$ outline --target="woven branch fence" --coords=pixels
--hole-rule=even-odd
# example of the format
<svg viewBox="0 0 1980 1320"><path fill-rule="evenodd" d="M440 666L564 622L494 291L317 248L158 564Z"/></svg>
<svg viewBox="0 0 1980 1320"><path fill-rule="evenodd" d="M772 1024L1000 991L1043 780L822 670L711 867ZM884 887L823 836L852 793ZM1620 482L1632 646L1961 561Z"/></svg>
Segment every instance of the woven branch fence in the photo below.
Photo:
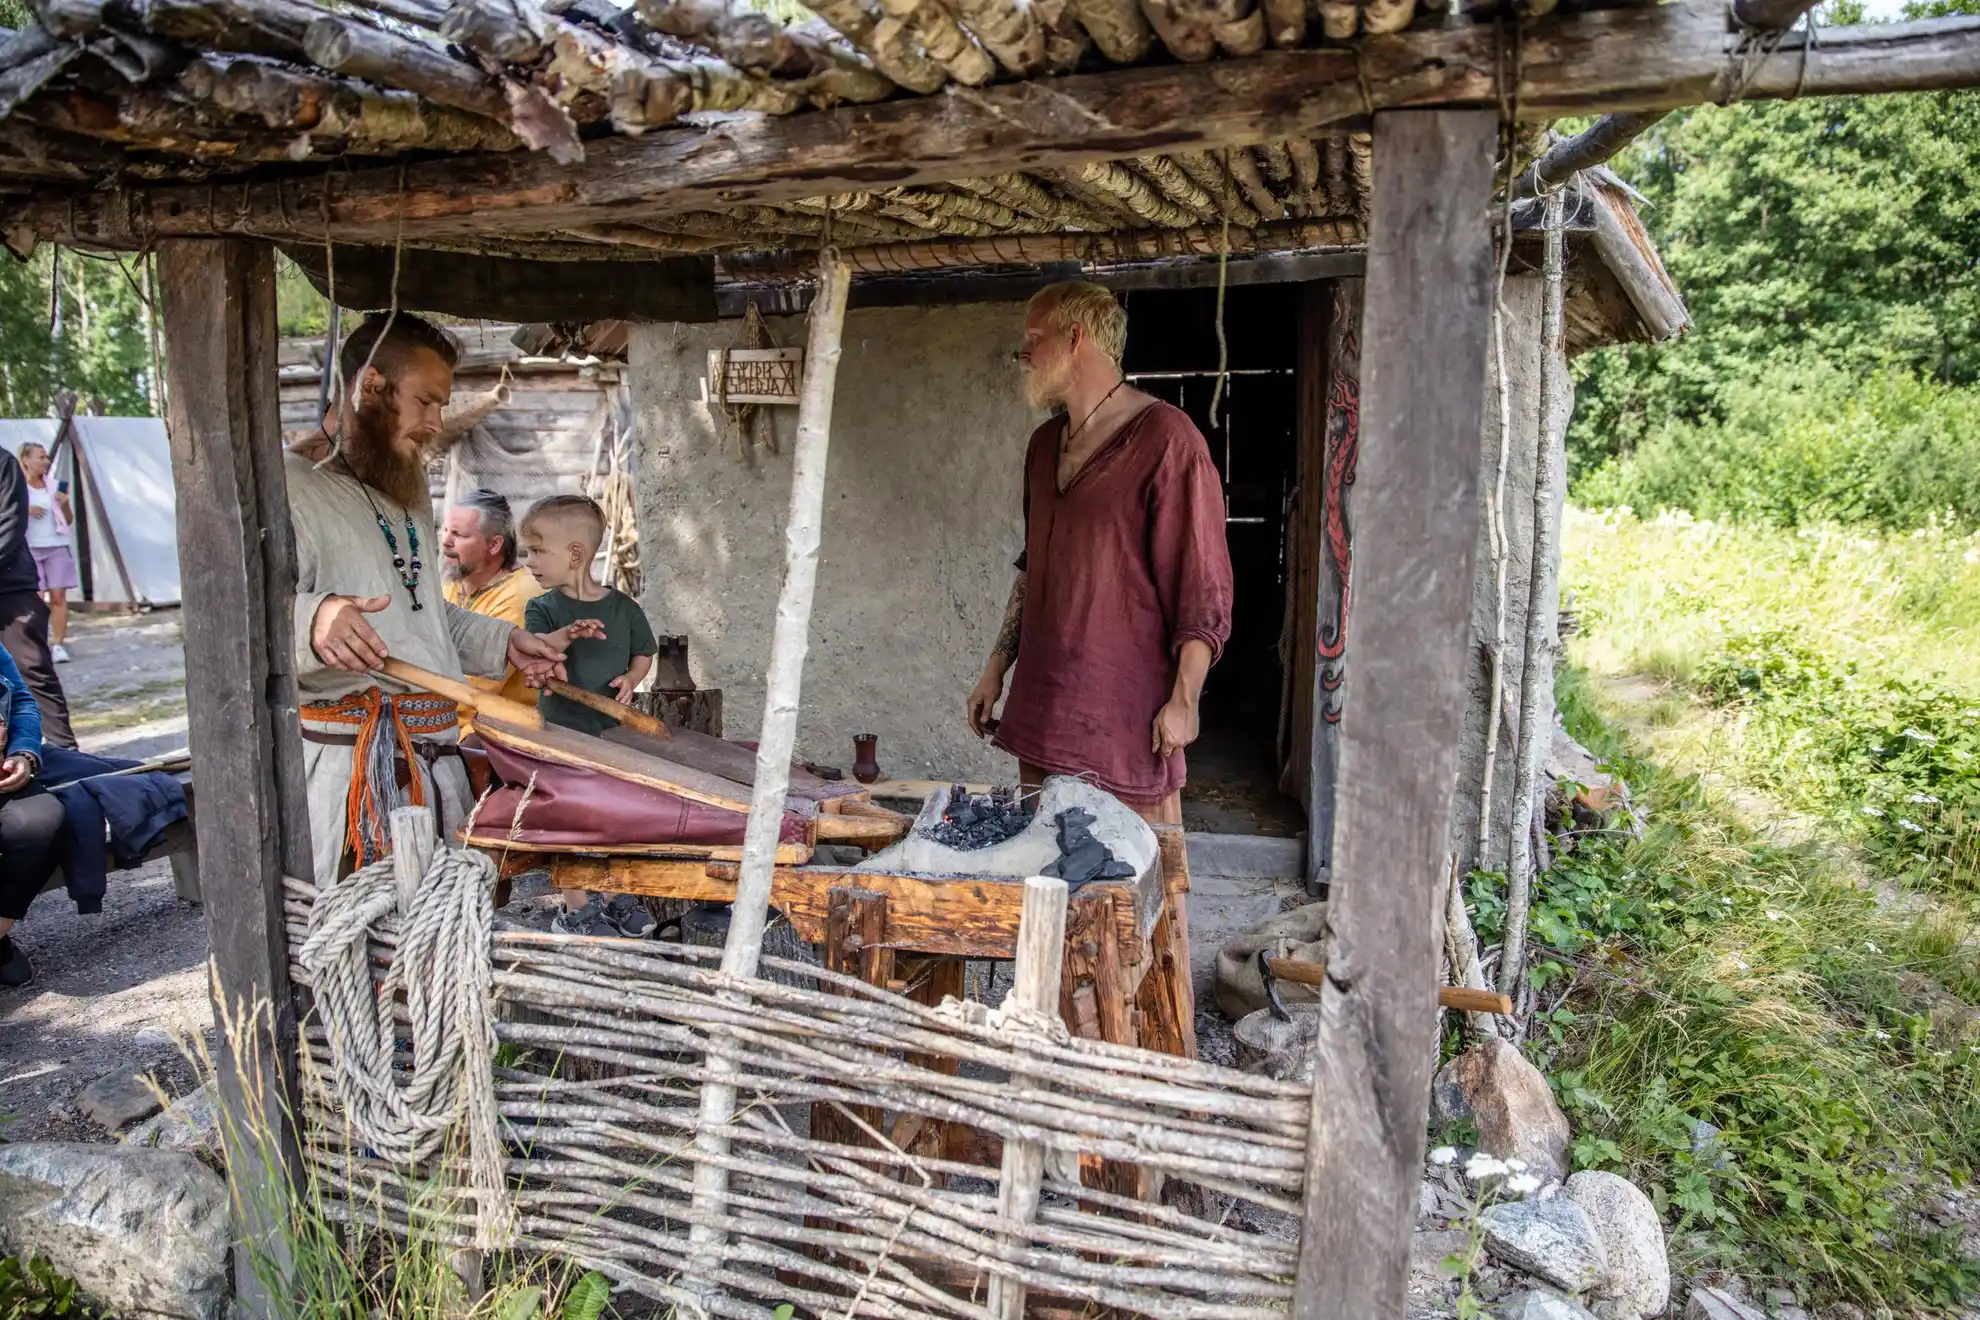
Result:
<svg viewBox="0 0 1980 1320"><path fill-rule="evenodd" d="M1291 1303L1311 1098L1307 1087L1139 1049L1077 1038L971 1002L926 1006L814 965L765 957L765 980L721 974L718 949L496 929L492 936L494 1032L502 1047L492 1074L517 1251L562 1254L640 1294L694 1312L766 1320L780 1301L813 1315L988 1319L992 1276L1027 1289L1032 1313L1137 1314L1186 1320L1239 1320L1283 1314ZM335 1067L320 1023L304 1031L306 1156L336 1215L468 1248L476 1218L464 1201L408 1191L443 1172L384 1163L351 1134L326 1079ZM903 1133L930 1122L962 1124L1005 1142L1038 1143L1047 1151L1042 1201L1028 1223L1000 1217L996 1155L988 1165L917 1155ZM698 1099L711 1047L736 1063L742 1079L728 1153L713 1155L694 1145ZM1161 1174L1163 1195L1151 1203L1078 1183L1103 1160ZM715 1215L689 1202L698 1162L727 1168L731 1192ZM289 879L285 897L292 960L306 937L315 886ZM808 1113L831 1106L871 1145L812 1139ZM382 985L399 940L391 917L371 928L372 978ZM727 1245L690 1263L689 1228L721 1230ZM400 1065L410 1064L409 1031L399 1041Z"/></svg>

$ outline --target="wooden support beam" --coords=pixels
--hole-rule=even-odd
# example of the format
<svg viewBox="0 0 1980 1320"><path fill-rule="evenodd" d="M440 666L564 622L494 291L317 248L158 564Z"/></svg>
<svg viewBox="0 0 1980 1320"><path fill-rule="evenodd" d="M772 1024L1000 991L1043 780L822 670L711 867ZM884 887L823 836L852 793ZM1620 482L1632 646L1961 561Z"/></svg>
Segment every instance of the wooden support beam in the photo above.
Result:
<svg viewBox="0 0 1980 1320"><path fill-rule="evenodd" d="M1052 1015L1057 1009L1065 938L1068 891L1064 879L1031 876L1025 883L1012 989L1004 1010L1028 1016ZM1043 1143L1006 1141L1002 1150L998 1218L1013 1226L1032 1223L1037 1213L1047 1151ZM1024 1286L1003 1275L993 1275L988 1285L987 1308L995 1320L1023 1320L1026 1299ZM1022 1077L1013 1077L1013 1086L1023 1091L1035 1085ZM1016 1233L1005 1233L1005 1242L1017 1242Z"/></svg>
<svg viewBox="0 0 1980 1320"><path fill-rule="evenodd" d="M282 461L277 379L276 291L272 247L252 242L165 240L157 253L169 385L168 427L180 528L179 555L184 580L190 745L200 764L200 799L226 808L200 811L195 825L219 1012L239 1024L233 1041L222 1031L216 1055L237 1237L234 1286L251 1315L275 1314L269 1291L288 1270L282 1229L272 1219L287 1207L268 1181L297 1175L299 1164L293 1116L297 1021L290 986L281 876L313 874L295 679L291 666L295 552Z"/></svg>
<svg viewBox="0 0 1980 1320"><path fill-rule="evenodd" d="M395 256L390 247L354 247L339 244L335 250L335 292L338 303L354 311L392 306L395 277L398 307L470 318L527 321L583 321L614 319L684 322L713 321L717 316L713 257L688 255L639 260L543 261L452 252L409 250ZM331 293L330 271L323 245L298 244L284 249L321 293ZM601 257L615 252L613 248L599 247Z"/></svg>
<svg viewBox="0 0 1980 1320"><path fill-rule="evenodd" d="M1383 606L1355 616L1357 668L1379 680L1358 689L1341 722L1327 982L1322 992L1304 1224L1293 1315L1299 1320L1402 1314L1422 1167L1430 1079L1435 1063L1442 895L1462 712L1478 521L1477 487L1494 269L1490 208L1497 125L1492 111L1377 114L1371 235L1365 292L1356 589Z"/></svg>
<svg viewBox="0 0 1980 1320"><path fill-rule="evenodd" d="M237 232L320 243L324 221L342 241L390 243L403 225L407 237L562 228L654 215L1041 169L1190 148L1218 148L1306 136L1362 121L1371 109L1497 107L1509 95L1533 119L1603 110L1657 110L1740 96L1754 99L1980 86L1980 16L1826 29L1804 61L1801 34L1789 34L1740 87L1735 37L1715 0L1559 15L1523 34L1517 87L1502 87L1503 53L1495 24L1434 27L1368 38L1357 49L1274 50L1247 58L1023 81L818 113L755 117L588 143L581 168L566 168L542 154L433 160L392 168L260 181L216 204L205 185L39 197L9 216L8 228L66 242L138 249L153 237Z"/></svg>

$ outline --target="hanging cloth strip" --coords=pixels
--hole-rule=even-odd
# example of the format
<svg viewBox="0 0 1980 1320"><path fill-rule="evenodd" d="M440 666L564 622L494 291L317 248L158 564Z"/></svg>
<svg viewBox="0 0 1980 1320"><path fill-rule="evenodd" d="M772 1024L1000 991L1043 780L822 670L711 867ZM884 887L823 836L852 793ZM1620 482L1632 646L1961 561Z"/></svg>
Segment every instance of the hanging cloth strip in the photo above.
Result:
<svg viewBox="0 0 1980 1320"><path fill-rule="evenodd" d="M302 705L300 713L305 722L353 729L348 738L304 731L305 739L322 742L348 743L354 748L352 778L348 797L346 845L362 868L390 853L389 814L402 805L428 806L423 779L414 761L457 750L428 742L415 746L414 737L430 737L459 728L460 710L452 699L423 693L388 695L375 686L333 700ZM398 782L397 763L402 758L408 767L408 785L402 790Z"/></svg>

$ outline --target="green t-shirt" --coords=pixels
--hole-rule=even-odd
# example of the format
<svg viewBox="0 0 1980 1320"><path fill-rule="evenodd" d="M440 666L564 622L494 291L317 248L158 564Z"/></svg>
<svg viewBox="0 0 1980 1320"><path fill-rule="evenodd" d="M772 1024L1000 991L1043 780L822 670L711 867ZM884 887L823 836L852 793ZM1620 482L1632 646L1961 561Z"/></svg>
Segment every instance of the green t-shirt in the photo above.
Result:
<svg viewBox="0 0 1980 1320"><path fill-rule="evenodd" d="M581 619L598 619L604 626L606 637L579 639L570 644L565 662L569 683L608 697L617 697L609 683L629 670L635 657L657 653L657 640L639 605L627 594L608 587L601 599L583 602L558 589L536 597L526 606L525 629L534 633L551 633ZM539 700L539 709L549 723L596 734L616 726L611 717L545 690Z"/></svg>

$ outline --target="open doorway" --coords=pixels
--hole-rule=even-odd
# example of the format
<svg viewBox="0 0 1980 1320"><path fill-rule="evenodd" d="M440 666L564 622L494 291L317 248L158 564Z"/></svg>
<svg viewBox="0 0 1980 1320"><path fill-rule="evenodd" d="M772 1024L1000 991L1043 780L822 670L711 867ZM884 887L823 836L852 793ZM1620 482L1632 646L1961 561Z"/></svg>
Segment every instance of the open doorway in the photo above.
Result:
<svg viewBox="0 0 1980 1320"><path fill-rule="evenodd" d="M1303 809L1279 791L1279 725L1284 677L1279 648L1285 608L1285 524L1296 474L1297 285L1279 284L1227 289L1222 320L1227 363L1220 392L1217 290L1135 291L1124 295L1130 327L1124 365L1134 385L1185 410L1204 434L1225 485L1227 538L1235 579L1232 635L1204 688L1200 739L1188 752L1189 780L1183 799L1184 823L1193 830L1291 836L1305 829Z"/></svg>

